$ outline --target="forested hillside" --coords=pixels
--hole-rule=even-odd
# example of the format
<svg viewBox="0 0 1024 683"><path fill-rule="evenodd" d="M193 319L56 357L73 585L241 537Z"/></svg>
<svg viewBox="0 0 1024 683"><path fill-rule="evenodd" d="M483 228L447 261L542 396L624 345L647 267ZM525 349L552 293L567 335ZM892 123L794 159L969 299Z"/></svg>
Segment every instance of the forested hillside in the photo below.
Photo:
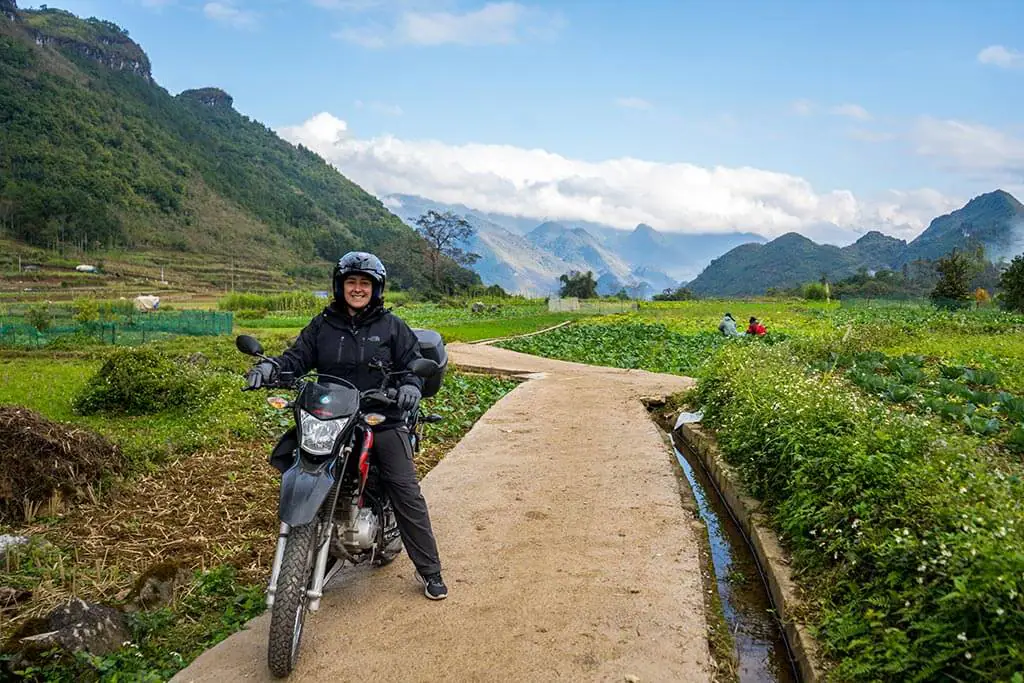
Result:
<svg viewBox="0 0 1024 683"><path fill-rule="evenodd" d="M117 250L219 254L262 267L317 274L347 249L375 249L388 262L397 285L412 286L425 283L419 237L379 202L307 149L289 144L267 127L233 110L231 96L215 87L191 90L172 96L152 80L148 57L120 26L98 19L83 19L53 8L35 11L9 9L0 16L0 211L2 236L47 249L92 252ZM457 281L472 282L476 275L461 269L452 271Z"/></svg>

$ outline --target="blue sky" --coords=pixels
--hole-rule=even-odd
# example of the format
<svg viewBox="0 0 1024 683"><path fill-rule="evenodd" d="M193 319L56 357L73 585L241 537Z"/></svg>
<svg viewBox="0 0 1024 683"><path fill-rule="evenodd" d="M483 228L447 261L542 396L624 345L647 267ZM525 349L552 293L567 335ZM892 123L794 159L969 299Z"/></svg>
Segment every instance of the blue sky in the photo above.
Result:
<svg viewBox="0 0 1024 683"><path fill-rule="evenodd" d="M355 180L377 194L408 192L489 209L545 217L597 219L624 227L641 219L668 230L753 229L772 236L793 228L809 234L855 234L874 227L910 238L932 218L983 192L1002 187L1024 197L1024 3L1016 1L882 0L811 2L586 1L529 3L434 0L55 0L53 4L84 16L97 15L122 24L149 53L157 81L172 92L213 84L230 92L238 110L317 150Z"/></svg>

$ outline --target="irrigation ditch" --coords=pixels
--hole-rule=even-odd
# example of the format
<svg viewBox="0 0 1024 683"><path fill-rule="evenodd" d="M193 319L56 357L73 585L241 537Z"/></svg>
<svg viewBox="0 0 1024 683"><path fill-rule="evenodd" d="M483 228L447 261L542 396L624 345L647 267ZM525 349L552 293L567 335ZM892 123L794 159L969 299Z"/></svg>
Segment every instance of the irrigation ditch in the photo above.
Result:
<svg viewBox="0 0 1024 683"><path fill-rule="evenodd" d="M698 423L684 423L675 428L679 409L668 409L665 400L645 399L644 403L664 433L679 466L680 484L689 489L696 508L693 513L702 521L708 542L701 549L709 645L716 664L716 680L744 683L818 683L824 676L816 644L805 625L796 616L802 606L786 555L761 508L761 502L744 494L737 473L723 458L712 435L704 431Z"/></svg>

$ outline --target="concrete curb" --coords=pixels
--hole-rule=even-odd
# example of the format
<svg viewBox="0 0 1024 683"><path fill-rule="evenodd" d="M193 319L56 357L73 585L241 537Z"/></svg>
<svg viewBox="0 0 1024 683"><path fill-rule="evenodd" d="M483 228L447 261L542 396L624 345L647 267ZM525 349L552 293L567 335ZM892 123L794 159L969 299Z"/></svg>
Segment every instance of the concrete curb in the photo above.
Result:
<svg viewBox="0 0 1024 683"><path fill-rule="evenodd" d="M550 327L539 330L529 333L518 335L473 341L468 343L472 345L489 345L495 342L529 337L552 331L575 322L576 321L571 319Z"/></svg>
<svg viewBox="0 0 1024 683"><path fill-rule="evenodd" d="M790 562L775 533L770 529L766 515L760 511L762 501L743 495L738 486L739 478L735 469L724 460L713 436L703 431L699 424L683 424L678 431L697 456L721 493L722 498L750 541L767 580L772 601L785 631L788 642L804 683L816 683L825 680L818 645L805 625L794 616L801 603L789 566Z"/></svg>

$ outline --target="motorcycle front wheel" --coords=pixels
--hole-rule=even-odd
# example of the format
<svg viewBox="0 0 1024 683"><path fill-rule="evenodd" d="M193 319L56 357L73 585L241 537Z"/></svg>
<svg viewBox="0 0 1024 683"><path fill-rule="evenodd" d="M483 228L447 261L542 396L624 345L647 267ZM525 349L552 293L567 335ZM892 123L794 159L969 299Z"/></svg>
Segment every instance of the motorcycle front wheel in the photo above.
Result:
<svg viewBox="0 0 1024 683"><path fill-rule="evenodd" d="M297 661L308 600L306 592L309 586L313 565L317 523L313 522L307 525L292 527L289 532L285 548L272 610L268 647L268 665L272 675L278 678L287 677L293 670Z"/></svg>

